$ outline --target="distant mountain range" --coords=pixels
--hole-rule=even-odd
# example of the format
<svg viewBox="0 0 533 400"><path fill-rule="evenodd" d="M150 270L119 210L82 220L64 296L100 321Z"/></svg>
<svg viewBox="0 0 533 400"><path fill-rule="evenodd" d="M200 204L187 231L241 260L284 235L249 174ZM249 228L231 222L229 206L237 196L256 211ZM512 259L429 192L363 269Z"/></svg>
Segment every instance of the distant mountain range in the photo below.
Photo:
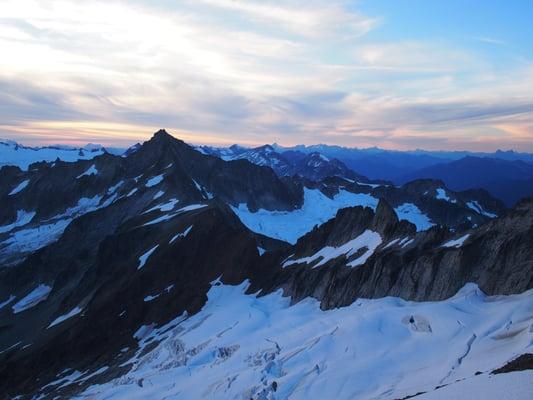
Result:
<svg viewBox="0 0 533 400"><path fill-rule="evenodd" d="M447 186L455 190L463 190L475 187L480 187L489 191L492 195L501 199L510 207L522 198L533 195L533 165L520 160L510 161L499 159L467 156L459 160L435 165L421 169L395 180L400 183L422 178L440 179L445 182Z"/></svg>
<svg viewBox="0 0 533 400"><path fill-rule="evenodd" d="M510 150L506 151L499 150L491 153L485 152L451 151L428 151L422 150L404 151L386 150L375 147L362 149L320 144L308 146L300 145L289 147L285 147L274 144L272 148L281 153L289 151L296 151L307 154L313 152L318 152L328 157L338 159L355 171L371 179L382 179L394 181L420 169L434 165L458 160L465 157L492 158L509 161L515 161L519 160L533 164L533 153L521 153Z"/></svg>
<svg viewBox="0 0 533 400"><path fill-rule="evenodd" d="M368 178L353 171L335 157L331 159L318 152L312 152L307 154L296 151L277 152L271 145L266 145L251 149L235 145L227 148L220 148L205 146L200 146L196 148L203 153L216 156L226 161L244 159L261 166L267 166L273 169L278 176L290 176L297 175L315 181L319 181L327 177L334 176L342 177L363 182L369 182Z"/></svg>
<svg viewBox="0 0 533 400"><path fill-rule="evenodd" d="M327 145L321 145L285 147L276 144L249 148L237 145L226 147L196 146L197 150L205 154L212 155L227 161L232 160L247 160L257 165L270 167L279 176L297 176L317 182L329 177L342 177L359 183L392 183L400 185L413 180L426 178L440 180L451 189L458 191L481 188L486 190L510 207L522 198L533 195L533 154L499 150L494 153L429 151L418 150L410 151L394 151L375 148L361 149ZM128 149L112 148L91 144L79 148L61 145L35 148L23 146L12 141L0 141L0 165L16 165L26 170L30 164L41 161L52 162L58 159L68 162L91 159L104 153L127 156L139 149L141 145L137 144Z"/></svg>

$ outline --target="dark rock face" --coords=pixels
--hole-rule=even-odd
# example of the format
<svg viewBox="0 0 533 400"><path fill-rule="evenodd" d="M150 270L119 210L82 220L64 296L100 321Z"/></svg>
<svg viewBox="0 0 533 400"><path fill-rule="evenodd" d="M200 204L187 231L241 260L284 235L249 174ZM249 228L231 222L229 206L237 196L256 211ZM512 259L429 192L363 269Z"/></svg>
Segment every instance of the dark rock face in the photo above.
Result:
<svg viewBox="0 0 533 400"><path fill-rule="evenodd" d="M492 373L495 374L507 373L511 372L529 370L533 369L533 354L527 353L528 354L523 354L500 368L493 371Z"/></svg>
<svg viewBox="0 0 533 400"><path fill-rule="evenodd" d="M302 159L298 160L294 165L294 171L293 173L314 181L320 181L328 177L332 177L337 176L368 183L369 179L351 170L339 160L335 159L329 159L317 152L314 152L307 155Z"/></svg>
<svg viewBox="0 0 533 400"><path fill-rule="evenodd" d="M0 235L0 304L14 297L0 309L0 399L23 393L30 398L66 368L90 372L96 365L109 365L110 371L97 379L113 379L132 367L127 361L138 345L133 335L142 326L161 325L181 315L193 315L205 304L208 288L218 279L225 284L237 284L248 278L251 292L267 293L282 288L295 302L309 296L319 299L325 309L351 304L358 297L398 296L415 300L436 300L454 295L466 282L475 282L488 294L518 293L533 287L533 200L526 200L502 217L492 220L467 207L464 202L474 199L486 210L494 211L498 205L483 193L451 192L436 181L415 182L405 187L363 185L333 176L317 183L298 177L279 177L270 169L243 160L227 161L200 153L161 130L152 139L124 158L108 154L77 163L33 164L27 173L15 167L3 167L0 171L0 227L18 222L19 210L35 212L32 220ZM342 190L373 195L380 200L376 208L352 207L339 210L334 218L300 238L294 246L249 231L228 206L246 202L249 209L292 210L302 204L303 187L318 189L331 198ZM398 218L393 206L407 202L417 203L425 212L434 208L433 221L451 220L457 232L440 225L419 233L413 224ZM372 251L366 242L351 255L342 254L313 269L319 260L282 267L286 261L309 257L326 247L336 249L366 233L381 241ZM15 313L12 307L41 284L51 288L47 298L25 311ZM53 391L43 390L49 396L71 397L94 381L81 383ZM6 244L12 234L32 229L29 244L15 248ZM47 243L45 226L64 220L68 223ZM463 217L481 225L457 234ZM78 308L81 312L59 324L53 325L54 320ZM351 268L346 264L368 252L361 263ZM16 194L9 193L27 179L28 185ZM439 188L454 202L436 198ZM444 245L469 234L459 245Z"/></svg>
<svg viewBox="0 0 533 400"><path fill-rule="evenodd" d="M0 392L9 394L36 389L40 384L34 379L50 380L66 366L79 370L87 370L97 360L111 366L118 366L122 361L116 359L122 348L135 346L133 335L139 326L166 322L184 312L193 314L203 306L211 282L222 276L224 283L237 284L254 274L254 266L259 258L256 239L227 208L215 204L195 211L187 212L162 224L142 226L154 217L149 214L128 220L109 235L96 248L86 249L82 234L100 221L104 210L81 218L67 230L58 242L26 260L22 265L7 270L0 276L2 297L4 293L28 293L38 283L45 283L53 288L46 301L20 314L13 314L8 310L2 310L0 339L4 344L13 338L32 345L26 349L5 353L0 369ZM66 314L76 307L83 308L83 318L74 317L58 326L48 327L59 316ZM156 249L140 269L141 256L157 245ZM185 232L192 227L186 235L173 240L176 234Z"/></svg>
<svg viewBox="0 0 533 400"><path fill-rule="evenodd" d="M458 235L443 227L435 227L427 231L416 233L414 227L405 221L399 221L383 200L374 214L371 209L358 207L339 211L335 219L330 221L301 238L295 246L275 255L264 262L271 263L277 259L278 267L264 266L265 275L267 269L273 273L267 279L263 278L257 285L268 291L281 287L295 302L311 295L321 301L323 308L333 308L350 304L359 297L372 298L396 296L412 300L438 300L451 297L468 282L476 282L487 295L520 293L533 287L533 247L530 242L533 235L533 199L522 203L504 217L492 221L475 230L468 231ZM379 232L383 242L363 265L353 268L347 267L347 259L341 256L315 268L304 263L282 267L288 258L299 259L310 256L326 246L339 246L358 236L367 229ZM461 243L450 245L450 241L465 238ZM410 238L403 245L397 238Z"/></svg>

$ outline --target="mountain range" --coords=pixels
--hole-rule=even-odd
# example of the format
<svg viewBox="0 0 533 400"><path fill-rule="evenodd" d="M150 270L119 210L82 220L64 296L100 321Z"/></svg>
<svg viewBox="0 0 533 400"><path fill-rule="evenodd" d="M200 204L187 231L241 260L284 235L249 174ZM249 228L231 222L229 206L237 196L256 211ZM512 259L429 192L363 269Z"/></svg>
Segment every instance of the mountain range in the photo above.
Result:
<svg viewBox="0 0 533 400"><path fill-rule="evenodd" d="M275 147L217 149L191 146L160 129L150 140L119 155L101 150L91 158L42 160L26 166L4 165L0 172L0 398L223 398L280 399L293 398L426 399L449 398L465 392L480 398L528 398L533 380L531 348L533 333L531 306L533 299L533 199L524 199L510 209L484 189L455 190L439 179L417 179L398 186L384 180L373 180L351 170L344 161L319 152L278 151Z"/></svg>
<svg viewBox="0 0 533 400"><path fill-rule="evenodd" d="M403 152L378 149L367 149L345 148L337 146L320 145L312 146L296 146L288 149L275 144L248 149L236 145L226 148L217 148L202 146L197 148L205 153L215 155L227 160L231 159L244 158L259 165L268 165L280 175L289 175L296 174L314 180L319 180L332 175L351 177L349 171L359 182L391 182L400 185L413 180L426 178L442 180L448 187L455 190L484 189L511 207L524 197L533 195L533 155L526 153L519 153L511 151L499 151L492 153L404 151ZM329 169L321 168L323 175L315 175L309 167L309 163L316 163L315 159L330 164Z"/></svg>

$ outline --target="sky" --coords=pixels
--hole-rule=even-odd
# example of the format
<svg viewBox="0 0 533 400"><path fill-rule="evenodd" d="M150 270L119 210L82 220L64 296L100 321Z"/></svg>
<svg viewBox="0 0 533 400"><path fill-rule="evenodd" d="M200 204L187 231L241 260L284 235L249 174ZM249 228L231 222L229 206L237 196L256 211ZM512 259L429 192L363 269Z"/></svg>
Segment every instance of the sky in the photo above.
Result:
<svg viewBox="0 0 533 400"><path fill-rule="evenodd" d="M27 145L98 143L123 147L149 138L158 128L165 128L175 136L192 143L222 145L234 144L257 145L276 142L283 145L327 143L353 147L378 147L403 150L407 149L492 151L505 148L533 153L533 0L356 0L276 0L104 0L1 0L0 5L0 138L12 139Z"/></svg>

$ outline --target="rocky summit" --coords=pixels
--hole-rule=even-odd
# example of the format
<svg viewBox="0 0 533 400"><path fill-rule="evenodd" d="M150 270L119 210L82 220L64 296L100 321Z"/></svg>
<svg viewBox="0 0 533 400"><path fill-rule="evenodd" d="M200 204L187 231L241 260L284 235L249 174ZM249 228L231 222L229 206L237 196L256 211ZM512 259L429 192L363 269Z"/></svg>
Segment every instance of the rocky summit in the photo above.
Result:
<svg viewBox="0 0 533 400"><path fill-rule="evenodd" d="M526 198L510 209L483 189L451 190L439 179L419 179L399 185L369 178L318 152L303 154L279 153L271 145L254 149L193 147L160 129L150 140L118 155L97 147L77 156L46 158L24 166L8 162L0 170L0 399L90 398L95 399L292 399L311 398L368 399L446 399L461 391L483 399L487 389L500 396L531 393L533 325L533 199Z"/></svg>

